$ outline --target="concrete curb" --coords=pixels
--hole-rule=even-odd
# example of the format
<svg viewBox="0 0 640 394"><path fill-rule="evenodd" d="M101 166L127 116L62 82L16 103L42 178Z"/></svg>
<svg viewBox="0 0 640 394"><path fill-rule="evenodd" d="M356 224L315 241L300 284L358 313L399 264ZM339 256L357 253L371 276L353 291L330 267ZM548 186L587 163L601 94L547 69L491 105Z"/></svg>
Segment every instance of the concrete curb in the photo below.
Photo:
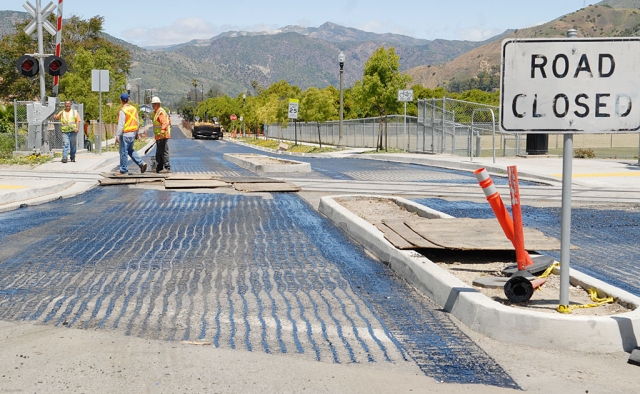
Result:
<svg viewBox="0 0 640 394"><path fill-rule="evenodd" d="M415 252L398 250L385 239L382 232L335 201L334 199L347 196L328 196L320 199L319 211L384 263L472 330L502 342L543 348L605 353L620 351L632 351L640 341L640 298L575 270L570 270L571 283L594 287L631 307L634 311L612 316L576 316L530 311L509 307L492 300L460 280L452 274L442 269L425 257ZM373 196L377 198L390 198L400 205L414 207L420 216L432 218L446 218L441 213L402 198Z"/></svg>
<svg viewBox="0 0 640 394"><path fill-rule="evenodd" d="M292 160L276 159L264 155L250 154L251 155L243 154L224 154L222 158L241 167L256 172L281 172L279 173L307 172L311 172L311 164ZM267 158L273 160L277 160L283 163L281 164L269 164L255 163L251 160L252 158L259 159L263 159Z"/></svg>
<svg viewBox="0 0 640 394"><path fill-rule="evenodd" d="M487 165L482 163L466 162L462 162L443 160L424 158L405 158L396 156L392 157L375 157L375 155L365 155L373 157L365 157L361 155L351 155L350 158L357 158L367 160L376 160L380 161L423 165L458 170L468 171L472 172L483 167L491 174L507 177L507 168L493 165ZM561 184L561 179L553 177L518 171L518 175L520 179L528 179L542 181L546 183Z"/></svg>
<svg viewBox="0 0 640 394"><path fill-rule="evenodd" d="M20 201L30 200L51 194L58 193L70 187L76 183L75 181L65 181L60 183L38 188L34 188L1 194L0 197L0 205L8 204Z"/></svg>

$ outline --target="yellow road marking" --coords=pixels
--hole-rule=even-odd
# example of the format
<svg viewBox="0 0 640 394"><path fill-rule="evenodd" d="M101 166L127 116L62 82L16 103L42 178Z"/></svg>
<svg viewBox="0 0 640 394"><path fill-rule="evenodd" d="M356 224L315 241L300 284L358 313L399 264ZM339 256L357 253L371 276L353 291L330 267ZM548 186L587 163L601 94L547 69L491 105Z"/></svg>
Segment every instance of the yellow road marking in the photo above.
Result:
<svg viewBox="0 0 640 394"><path fill-rule="evenodd" d="M27 188L27 186L11 185L0 185L0 189L20 189Z"/></svg>
<svg viewBox="0 0 640 394"><path fill-rule="evenodd" d="M602 173L580 174L572 174L573 179L574 178L607 177L629 177L640 176L640 172L627 172L623 173ZM551 174L551 176L562 178L562 174Z"/></svg>

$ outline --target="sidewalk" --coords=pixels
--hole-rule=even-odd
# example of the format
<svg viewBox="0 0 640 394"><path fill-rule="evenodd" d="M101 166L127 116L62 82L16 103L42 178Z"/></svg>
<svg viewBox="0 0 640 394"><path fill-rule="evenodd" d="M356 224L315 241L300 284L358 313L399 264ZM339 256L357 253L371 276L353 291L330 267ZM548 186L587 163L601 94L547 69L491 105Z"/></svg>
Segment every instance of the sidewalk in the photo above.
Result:
<svg viewBox="0 0 640 394"><path fill-rule="evenodd" d="M517 165L519 177L535 179L561 184L563 175L563 158L554 156L500 157L496 157L495 165L491 157L474 158L472 162L469 157L446 155L416 154L408 153L406 154L377 154L365 155L369 159L373 159L427 165L446 168L471 171L484 167L491 173L498 174L506 174L508 166ZM572 163L572 185L584 187L632 190L640 190L640 167L637 160L609 159L583 159L573 158Z"/></svg>
<svg viewBox="0 0 640 394"><path fill-rule="evenodd" d="M97 185L102 172L114 171L119 162L119 152L103 152L99 154L82 150L77 152L76 162L61 163L61 158L55 158L51 161L35 167L23 165L9 165L0 167L0 211L7 211L19 208L25 205L36 205L52 201L61 198L69 198L83 193ZM154 142L150 139L148 144L137 153L144 156L144 150Z"/></svg>

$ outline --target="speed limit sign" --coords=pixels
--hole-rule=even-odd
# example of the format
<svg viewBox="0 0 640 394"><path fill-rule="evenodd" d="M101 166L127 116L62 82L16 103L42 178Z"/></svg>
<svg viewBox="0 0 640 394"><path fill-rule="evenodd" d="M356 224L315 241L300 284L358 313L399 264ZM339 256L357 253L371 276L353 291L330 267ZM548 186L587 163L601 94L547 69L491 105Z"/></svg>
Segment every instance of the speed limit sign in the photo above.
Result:
<svg viewBox="0 0 640 394"><path fill-rule="evenodd" d="M288 118L291 119L297 119L298 117L299 104L299 100L295 99L290 99L289 101Z"/></svg>

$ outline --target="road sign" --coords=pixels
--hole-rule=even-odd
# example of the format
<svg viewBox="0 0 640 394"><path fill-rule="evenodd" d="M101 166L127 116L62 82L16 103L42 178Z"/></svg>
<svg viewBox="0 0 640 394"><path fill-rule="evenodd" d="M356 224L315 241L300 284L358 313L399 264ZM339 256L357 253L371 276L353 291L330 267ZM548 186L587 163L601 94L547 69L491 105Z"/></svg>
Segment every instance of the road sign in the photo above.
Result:
<svg viewBox="0 0 640 394"><path fill-rule="evenodd" d="M640 127L640 38L566 38L562 39L509 39L502 42L502 65L500 111L500 125L506 132L523 133L546 133L551 132L572 133L608 133L638 131Z"/></svg>
<svg viewBox="0 0 640 394"><path fill-rule="evenodd" d="M40 4L40 0L37 0L37 6L35 7L27 1L23 6L34 19L24 28L24 32L28 35L31 35L36 29L39 22L41 22L44 29L48 31L52 35L56 35L56 29L47 19L52 12L56 10L56 6L52 1L43 9L41 9Z"/></svg>
<svg viewBox="0 0 640 394"><path fill-rule="evenodd" d="M289 119L296 119L298 118L299 106L299 100L295 99L290 99L289 101L288 116Z"/></svg>
<svg viewBox="0 0 640 394"><path fill-rule="evenodd" d="M92 70L92 91L97 92L109 92L109 70Z"/></svg>
<svg viewBox="0 0 640 394"><path fill-rule="evenodd" d="M403 102L412 102L414 98L414 94L413 90L399 90L398 93L398 101Z"/></svg>
<svg viewBox="0 0 640 394"><path fill-rule="evenodd" d="M232 121L236 121L237 120L237 116L234 114L233 113L230 117L231 122Z"/></svg>

